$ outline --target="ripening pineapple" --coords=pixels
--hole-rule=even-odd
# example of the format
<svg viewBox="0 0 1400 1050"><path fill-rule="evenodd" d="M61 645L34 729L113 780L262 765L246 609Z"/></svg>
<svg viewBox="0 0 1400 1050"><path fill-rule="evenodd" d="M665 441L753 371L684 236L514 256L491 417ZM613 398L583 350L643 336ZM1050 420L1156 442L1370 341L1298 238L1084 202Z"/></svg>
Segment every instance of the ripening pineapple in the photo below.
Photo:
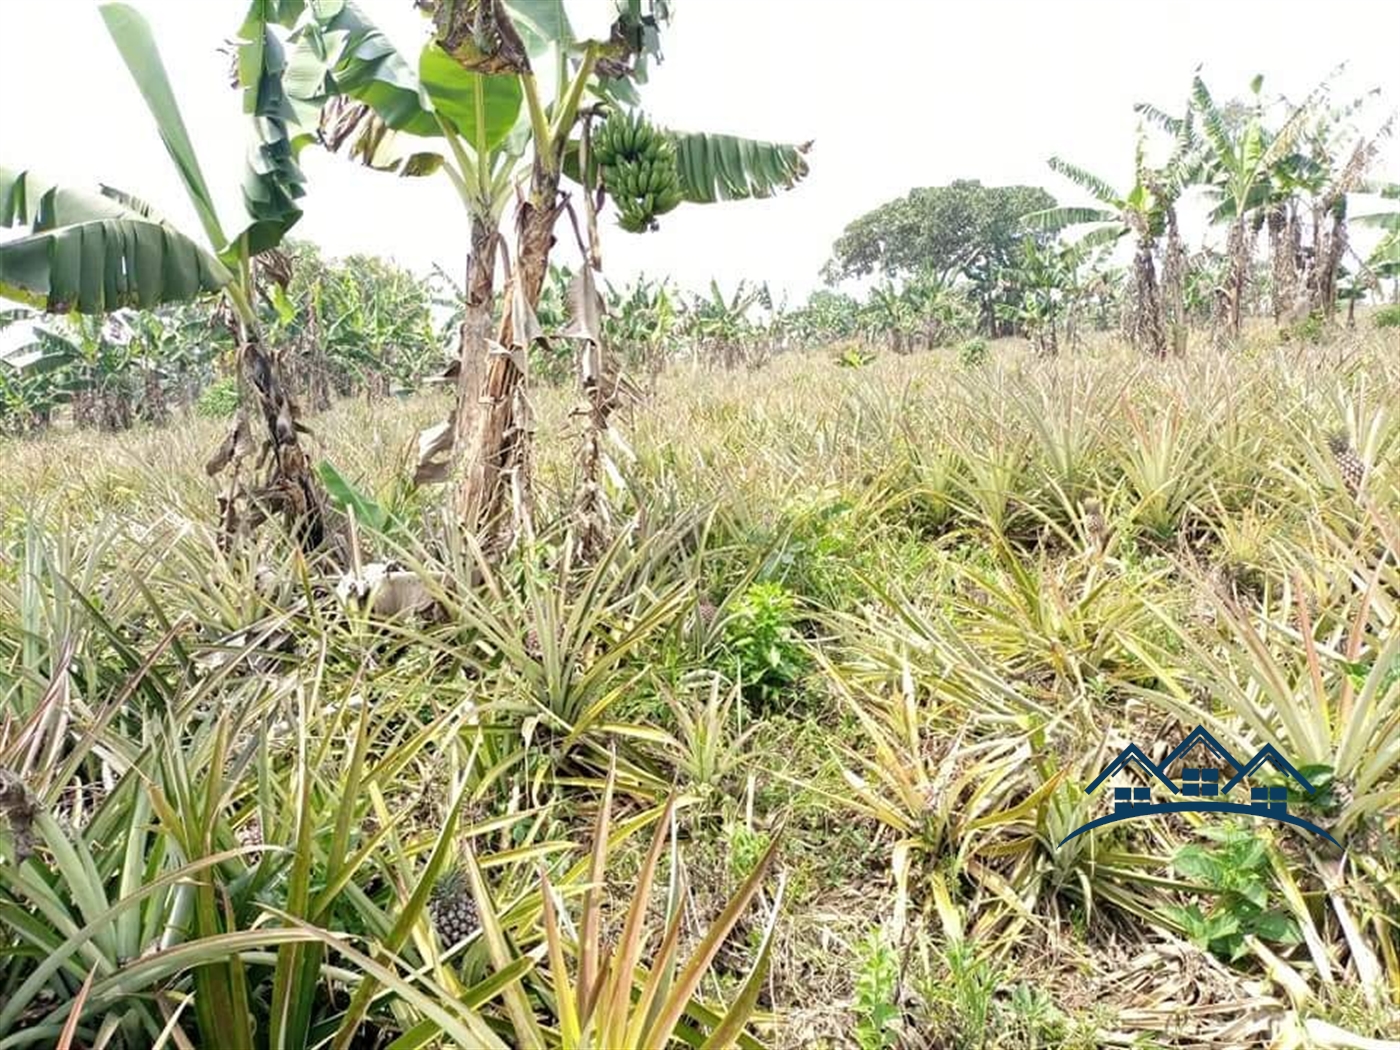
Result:
<svg viewBox="0 0 1400 1050"><path fill-rule="evenodd" d="M259 815L255 812L248 820L234 830L234 836L240 847L254 846L259 847L265 845L265 839ZM250 863L256 863L261 855L260 852L247 854Z"/></svg>
<svg viewBox="0 0 1400 1050"><path fill-rule="evenodd" d="M478 913L470 888L466 872L457 867L439 879L429 898L428 909L439 940L445 949L449 949L471 936L479 927Z"/></svg>
<svg viewBox="0 0 1400 1050"><path fill-rule="evenodd" d="M1330 795L1338 813L1344 813L1351 807L1355 800L1355 791L1351 784L1346 780L1339 778L1333 780L1330 785Z"/></svg>
<svg viewBox="0 0 1400 1050"><path fill-rule="evenodd" d="M1085 500L1082 505L1086 530L1097 551L1102 554L1106 549L1109 537L1108 527L1103 515L1101 505L1097 499L1090 498Z"/></svg>
<svg viewBox="0 0 1400 1050"><path fill-rule="evenodd" d="M1366 466L1364 461L1351 446L1345 434L1338 432L1328 437L1328 446L1341 473L1348 491L1354 495L1358 493L1364 478Z"/></svg>
<svg viewBox="0 0 1400 1050"><path fill-rule="evenodd" d="M696 611L698 622L702 629L710 629L719 613L718 607L706 597L701 596L697 604Z"/></svg>

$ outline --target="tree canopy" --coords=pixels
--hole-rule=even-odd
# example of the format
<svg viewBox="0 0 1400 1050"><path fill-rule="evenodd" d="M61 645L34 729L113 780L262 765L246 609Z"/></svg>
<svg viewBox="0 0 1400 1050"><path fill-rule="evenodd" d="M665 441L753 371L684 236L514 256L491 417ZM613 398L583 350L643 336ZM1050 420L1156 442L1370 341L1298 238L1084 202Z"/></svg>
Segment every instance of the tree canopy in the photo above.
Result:
<svg viewBox="0 0 1400 1050"><path fill-rule="evenodd" d="M1026 186L983 186L979 180L957 180L946 186L914 188L904 197L887 202L851 222L834 245L832 256L823 273L830 282L877 273L893 278L930 270L948 276L1012 262L1026 230L1021 220L1026 214L1056 206L1054 198L1042 188Z"/></svg>

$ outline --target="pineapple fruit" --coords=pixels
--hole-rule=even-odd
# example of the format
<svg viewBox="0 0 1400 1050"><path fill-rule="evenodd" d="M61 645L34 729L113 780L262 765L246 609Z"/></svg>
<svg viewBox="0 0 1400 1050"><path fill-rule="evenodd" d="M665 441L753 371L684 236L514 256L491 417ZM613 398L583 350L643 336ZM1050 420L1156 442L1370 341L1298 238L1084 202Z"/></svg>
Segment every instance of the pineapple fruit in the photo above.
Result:
<svg viewBox="0 0 1400 1050"><path fill-rule="evenodd" d="M1346 436L1339 432L1331 435L1328 439L1328 445L1349 492L1354 495L1358 493L1365 476L1366 464L1351 446Z"/></svg>
<svg viewBox="0 0 1400 1050"><path fill-rule="evenodd" d="M458 868L450 871L438 880L429 898L428 908L435 930L444 949L449 949L471 936L479 927L478 913L465 871Z"/></svg>

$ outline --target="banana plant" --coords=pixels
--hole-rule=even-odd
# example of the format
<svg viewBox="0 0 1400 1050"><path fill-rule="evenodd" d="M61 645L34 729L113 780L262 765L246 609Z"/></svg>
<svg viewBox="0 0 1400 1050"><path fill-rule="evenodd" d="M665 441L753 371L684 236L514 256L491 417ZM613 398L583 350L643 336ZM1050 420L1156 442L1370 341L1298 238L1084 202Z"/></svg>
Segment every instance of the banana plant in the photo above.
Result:
<svg viewBox="0 0 1400 1050"><path fill-rule="evenodd" d="M859 332L861 305L848 293L834 292L828 289L817 289L810 294L805 304L791 313L791 332L802 345L824 345L837 340L854 338Z"/></svg>
<svg viewBox="0 0 1400 1050"><path fill-rule="evenodd" d="M1400 302L1400 206L1400 183L1377 183L1365 188L1382 202L1381 210L1371 210L1352 217L1352 223L1380 230L1380 238L1361 264L1376 291L1381 292L1381 282L1388 278L1395 281L1393 301Z"/></svg>
<svg viewBox="0 0 1400 1050"><path fill-rule="evenodd" d="M135 399L134 378L135 349L132 344L133 330L126 315L115 314L102 318L74 315L64 323L41 328L37 332L48 362L61 362L64 386L72 404L75 423L111 431L128 429L132 422L132 403Z"/></svg>
<svg viewBox="0 0 1400 1050"><path fill-rule="evenodd" d="M897 353L903 353L912 348L912 339L918 328L918 317L913 303L891 281L887 280L871 289L865 312L873 330L882 334L888 339L891 349Z"/></svg>
<svg viewBox="0 0 1400 1050"><path fill-rule="evenodd" d="M1162 287L1156 264L1157 240L1175 229L1174 203L1185 185L1180 150L1163 169L1153 169L1146 164L1144 135L1139 129L1136 146L1133 185L1124 193L1113 188L1107 181L1057 156L1049 158L1048 167L1093 196L1098 207L1062 206L1038 211L1026 217L1028 224L1041 229L1059 231L1069 227L1083 227L1085 232L1075 242L1079 248L1107 246L1128 235L1135 239L1132 309L1127 321L1127 335L1135 347L1160 358L1167 356L1170 330L1178 353L1185 351L1169 308L1170 292ZM1190 124L1183 121L1178 128L1178 143L1187 141ZM1170 259L1163 269L1171 270Z"/></svg>
<svg viewBox="0 0 1400 1050"><path fill-rule="evenodd" d="M1353 199L1362 194L1384 193L1385 187L1368 182L1367 173L1379 154L1380 143L1393 133L1395 117L1392 113L1372 130L1363 131L1351 124L1350 119L1372 96L1367 94L1345 106L1322 110L1307 136L1306 156L1297 164L1313 176L1310 184L1313 237L1312 251L1304 256L1312 264L1304 279L1309 312L1330 318L1335 315L1340 293L1338 282L1344 276L1343 263L1349 247L1348 222ZM1365 214L1354 217L1366 225Z"/></svg>
<svg viewBox="0 0 1400 1050"><path fill-rule="evenodd" d="M1203 141L1204 181L1217 202L1210 220L1229 224L1226 252L1229 273L1217 299L1216 320L1217 336L1237 339L1242 331L1243 307L1252 256L1251 215L1268 206L1273 174L1293 153L1319 100L1326 94L1327 82L1318 85L1299 105L1289 106L1277 130L1268 128L1262 90L1263 78L1257 75L1250 83L1252 102L1246 107L1243 122L1231 122L1213 98L1203 79L1198 74L1192 82L1191 107L1200 120Z"/></svg>
<svg viewBox="0 0 1400 1050"><path fill-rule="evenodd" d="M149 25L135 9L123 3L105 3L99 9L110 36L143 97L200 222L204 241L176 227L143 200L107 185L92 193L59 186L31 172L0 168L0 226L28 226L27 234L0 245L0 294L57 313L105 314L123 307L150 307L222 292L237 323L241 367L260 404L272 452L270 473L262 487L247 491L238 478L237 462L248 448L246 420L242 420L208 466L213 474L233 463L233 481L222 499L225 531L231 533L239 521L238 503L247 499L253 521L274 510L282 510L305 546L317 546L323 537L322 495L298 442L297 410L281 379L277 360L264 349L254 308L254 281L260 254L275 248L302 213L296 201L304 192L296 156L310 133L297 127L297 117L281 84L287 56L275 27L288 27L303 8L299 0L253 0L238 35L236 76L253 134L239 205L220 207L210 189ZM236 214L230 226L220 216Z"/></svg>
<svg viewBox="0 0 1400 1050"><path fill-rule="evenodd" d="M588 160L589 127L603 111L634 107L670 7L665 1L617 0L615 18L586 32L575 30L561 0L433 0L418 4L432 17L432 36L415 59L397 51L349 0L325 0L312 6L284 75L288 93L306 113L319 113L321 140L329 147L374 168L410 177L440 172L451 181L471 221L471 242L457 364L457 410L429 444L436 455L450 449L457 462L455 504L463 524L470 529L502 518L510 486L528 457L529 428L523 424L520 387L534 327L526 319L539 303L558 219L569 209L560 182L581 179L602 205L607 190L594 188L599 166ZM806 173L805 147L747 140L728 136L663 131L675 163L679 198L698 203L768 196L792 185ZM517 233L505 308L492 332L500 221L510 200L518 198ZM420 476L445 479L452 470L420 470Z"/></svg>
<svg viewBox="0 0 1400 1050"><path fill-rule="evenodd" d="M627 366L642 368L652 380L658 374L664 361L665 345L671 336L677 321L677 294L666 279L656 280L641 276L621 290L606 284L607 311L604 321L604 336L609 346L620 351Z"/></svg>
<svg viewBox="0 0 1400 1050"><path fill-rule="evenodd" d="M684 328L698 349L719 357L726 369L732 369L740 363L755 326L749 315L754 306L771 300L766 285L752 285L741 279L731 296L726 297L715 279L711 279L708 295L694 295L685 313Z"/></svg>
<svg viewBox="0 0 1400 1050"><path fill-rule="evenodd" d="M55 410L67 400L67 391L63 381L63 371L67 362L62 354L43 344L40 329L32 312L24 308L0 310L0 434L24 434L47 426Z"/></svg>
<svg viewBox="0 0 1400 1050"><path fill-rule="evenodd" d="M1039 354L1052 357L1058 353L1062 323L1066 334L1072 339L1072 310L1079 291L1079 271L1088 250L1082 241L1074 244L1039 247L1031 238L1023 242L1022 258L1015 272L1021 294L1016 301L999 304L999 309L1007 320L1015 321L1033 340Z"/></svg>

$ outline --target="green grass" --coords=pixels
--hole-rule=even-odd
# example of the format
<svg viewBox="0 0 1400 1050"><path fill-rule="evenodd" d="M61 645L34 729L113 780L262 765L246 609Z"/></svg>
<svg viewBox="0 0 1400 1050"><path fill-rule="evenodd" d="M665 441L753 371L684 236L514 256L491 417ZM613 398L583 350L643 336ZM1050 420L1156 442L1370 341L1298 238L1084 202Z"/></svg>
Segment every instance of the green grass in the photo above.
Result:
<svg viewBox="0 0 1400 1050"><path fill-rule="evenodd" d="M562 1002L578 992L585 915L618 939L633 915L638 987L664 964L659 931L678 915L677 960L684 962L735 897L753 898L695 987L680 1026L698 1039L736 1002L755 1011L744 1038L779 1047L1255 1044L1313 1020L1381 1037L1400 1009L1400 414L1396 336L1377 330L1322 347L1292 344L1158 364L1110 347L1046 362L1010 344L905 356L884 354L845 368L824 353L782 355L756 374L673 369L622 425L613 547L591 566L564 558L576 446L567 391L539 395L539 542L485 567L442 516L442 491L404 488L416 431L442 417L443 399L344 403L312 422L312 451L398 519L393 531L359 534L362 558L394 559L427 580L435 615L384 621L337 604L338 565L300 556L271 531L232 555L216 545L213 482L201 468L226 424L201 417L116 437L78 430L0 445L0 767L23 786L6 812L34 836L34 857L16 868L17 828L0 831L0 1047L55 1045L71 1011L85 1046L208 1045L209 1034L357 1045L519 1044L522 1030L564 1046ZM1271 741L1330 785L1320 819L1349 846L1344 863L1316 843L1263 825L1248 889L1281 918L1218 950L1181 916L1228 915L1246 891L1193 879L1177 860L1216 848L1188 819L1122 824L1055 846L1107 804L1082 789L1126 740L1175 739L1199 721L1240 751ZM426 903L443 872L466 871L483 931L455 947L439 944ZM1369 468L1352 493L1327 442L1340 432ZM614 769L611 849L592 851L608 769ZM773 842L782 880L746 881ZM651 910L630 906L639 873L655 871ZM652 827L674 794L674 837Z"/></svg>

